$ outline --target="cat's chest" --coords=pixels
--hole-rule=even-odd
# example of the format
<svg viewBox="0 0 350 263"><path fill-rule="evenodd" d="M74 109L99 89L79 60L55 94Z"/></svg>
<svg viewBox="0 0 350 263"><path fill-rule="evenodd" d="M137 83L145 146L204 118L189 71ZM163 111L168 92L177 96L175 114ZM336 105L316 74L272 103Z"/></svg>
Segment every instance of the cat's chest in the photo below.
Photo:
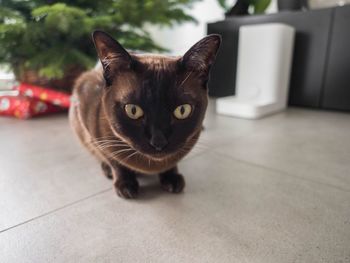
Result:
<svg viewBox="0 0 350 263"><path fill-rule="evenodd" d="M152 159L132 149L121 146L115 146L113 147L109 147L102 150L104 154L108 159L113 160L126 167L137 172L144 174L156 174L168 170L172 168L183 158L186 153L178 153L171 156L165 157L167 158Z"/></svg>

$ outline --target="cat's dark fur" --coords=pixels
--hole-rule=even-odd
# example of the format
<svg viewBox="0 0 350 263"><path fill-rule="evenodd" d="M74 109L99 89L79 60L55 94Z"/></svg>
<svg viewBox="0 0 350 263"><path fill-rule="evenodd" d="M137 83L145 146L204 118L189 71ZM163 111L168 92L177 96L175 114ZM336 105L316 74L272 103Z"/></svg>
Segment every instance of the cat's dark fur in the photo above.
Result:
<svg viewBox="0 0 350 263"><path fill-rule="evenodd" d="M73 104L70 111L70 118L71 124L81 141L101 162L104 173L109 177L114 179L114 184L118 195L127 198L134 198L138 192L137 174L159 174L161 185L168 191L176 193L183 190L185 183L182 175L177 172L177 162L189 152L199 137L207 105L207 84L210 67L214 61L221 40L219 35L210 35L198 42L182 57L173 57L154 55L138 55L129 53L117 42L107 34L101 31L95 31L93 35L94 42L103 68L92 70L83 74L77 81L73 93ZM193 110L186 119L176 119L174 111L179 105L189 104ZM126 113L126 105L136 105L143 110L143 116L132 120ZM137 114L141 112L133 108L131 114ZM186 108L181 108L180 114L184 114Z"/></svg>

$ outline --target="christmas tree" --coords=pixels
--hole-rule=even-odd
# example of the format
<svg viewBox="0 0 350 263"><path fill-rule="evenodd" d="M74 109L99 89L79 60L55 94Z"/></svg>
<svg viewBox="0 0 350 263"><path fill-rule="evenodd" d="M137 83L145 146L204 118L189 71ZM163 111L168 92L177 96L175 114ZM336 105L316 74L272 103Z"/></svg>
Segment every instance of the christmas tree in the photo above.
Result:
<svg viewBox="0 0 350 263"><path fill-rule="evenodd" d="M123 45L129 49L147 51L161 51L165 49L155 43L145 28L146 24L154 24L166 26L187 21L195 21L184 10L197 0L64 0L60 1L48 0L0 0L0 63L5 63L10 65L17 75L26 70L36 70L40 76L48 78L61 78L70 66L74 66L86 69L94 65L96 61L96 54L90 36L92 31L96 29L104 30L112 35Z"/></svg>

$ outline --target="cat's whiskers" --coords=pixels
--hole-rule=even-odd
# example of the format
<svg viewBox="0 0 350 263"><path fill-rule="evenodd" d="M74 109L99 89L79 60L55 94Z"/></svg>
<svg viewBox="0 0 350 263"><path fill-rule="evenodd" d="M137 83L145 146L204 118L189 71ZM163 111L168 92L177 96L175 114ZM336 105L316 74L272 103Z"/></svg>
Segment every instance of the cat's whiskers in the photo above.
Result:
<svg viewBox="0 0 350 263"><path fill-rule="evenodd" d="M129 147L128 147L123 149L119 149L116 151L112 152L112 153L116 152L117 153L128 151L133 151L135 150Z"/></svg>
<svg viewBox="0 0 350 263"><path fill-rule="evenodd" d="M126 145L128 144L112 141L109 142L95 143L96 146L99 146L110 145L110 144L122 146Z"/></svg>
<svg viewBox="0 0 350 263"><path fill-rule="evenodd" d="M102 139L100 140L95 140L93 141L97 143L108 142L118 142L125 143L120 140L112 139Z"/></svg>
<svg viewBox="0 0 350 263"><path fill-rule="evenodd" d="M114 147L118 149L112 152L108 153L105 152L109 157L113 159L117 158L117 161L123 162L127 162L128 160L134 156L136 156L140 153L134 149L129 145L125 142L114 135L109 135L111 136L105 136L97 138L92 142L99 150L103 151L109 148L110 148Z"/></svg>
<svg viewBox="0 0 350 263"><path fill-rule="evenodd" d="M125 161L125 162L131 158L131 157L136 155L137 154L139 153L136 151L133 153L132 153L126 157L123 161Z"/></svg>
<svg viewBox="0 0 350 263"><path fill-rule="evenodd" d="M125 143L120 141L112 140L103 140L105 141L93 142L92 142L93 144L98 145L111 144L126 145L128 144Z"/></svg>
<svg viewBox="0 0 350 263"><path fill-rule="evenodd" d="M98 146L102 146L110 144L119 145L117 146L122 146L127 145L126 143L119 139L114 136L106 136L98 138L91 142L93 143L93 144Z"/></svg>
<svg viewBox="0 0 350 263"><path fill-rule="evenodd" d="M188 152L191 152L195 154L200 153L209 149L208 147L202 147L198 145L193 146L191 149L191 146L188 150Z"/></svg>
<svg viewBox="0 0 350 263"><path fill-rule="evenodd" d="M110 144L112 145L99 146L95 146L102 151L108 148L110 148L114 147L118 148L122 150L123 149L128 149L128 147L124 145L118 145Z"/></svg>
<svg viewBox="0 0 350 263"><path fill-rule="evenodd" d="M120 142L120 140L112 139L113 138L109 139L106 139L94 140L94 142L100 142L109 141L113 141Z"/></svg>
<svg viewBox="0 0 350 263"><path fill-rule="evenodd" d="M118 138L113 135L106 135L108 136L104 136L95 138L96 140L109 138L113 138L120 139Z"/></svg>
<svg viewBox="0 0 350 263"><path fill-rule="evenodd" d="M129 150L133 152L128 155L120 159L120 157L119 159L120 153L119 153L114 157L118 157L119 158L118 161L122 163L124 162L125 164L131 157L136 156L134 157L139 157L141 154L137 151L131 148ZM121 152L122 154L124 153L122 152Z"/></svg>
<svg viewBox="0 0 350 263"><path fill-rule="evenodd" d="M92 140L95 142L110 141L121 142L123 141L113 136L109 137L105 137Z"/></svg>
<svg viewBox="0 0 350 263"><path fill-rule="evenodd" d="M124 149L112 152L113 153L107 154L113 159L114 159L120 156L121 155L127 153L125 152L135 151L134 149L128 148L129 149ZM123 159L122 160L118 160L118 161L122 161Z"/></svg>
<svg viewBox="0 0 350 263"><path fill-rule="evenodd" d="M191 151L196 152L200 152L201 150L205 150L209 148L207 145L203 145L201 141L199 142L197 137L193 137L189 138L186 144L175 153L169 154L162 156L158 156L146 155L139 152L122 140L114 135L110 135L97 138L92 142L98 149L105 152L109 157L118 161L122 163L127 163L130 159L134 158L141 159L142 162L148 163L148 167L151 168L153 164L161 163L165 166L168 166L171 160L179 158L177 157L182 157L187 154ZM110 153L105 150L115 147L116 149Z"/></svg>
<svg viewBox="0 0 350 263"><path fill-rule="evenodd" d="M204 145L199 144L195 144L197 145L194 145L193 149L200 149L205 150L209 149L209 147Z"/></svg>
<svg viewBox="0 0 350 263"><path fill-rule="evenodd" d="M105 140L101 141L93 142L96 144L100 144L111 143L126 144L124 143L119 141L113 140Z"/></svg>
<svg viewBox="0 0 350 263"><path fill-rule="evenodd" d="M203 143L203 139L191 138L190 138L189 142L192 144L194 149L197 148L197 149L199 148L205 150L210 149L210 146L206 144L205 145L205 140Z"/></svg>

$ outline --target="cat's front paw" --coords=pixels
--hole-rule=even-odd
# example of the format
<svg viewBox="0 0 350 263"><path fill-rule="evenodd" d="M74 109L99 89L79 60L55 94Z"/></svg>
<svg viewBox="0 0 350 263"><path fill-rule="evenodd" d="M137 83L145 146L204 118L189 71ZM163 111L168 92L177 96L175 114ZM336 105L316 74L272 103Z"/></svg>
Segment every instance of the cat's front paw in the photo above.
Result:
<svg viewBox="0 0 350 263"><path fill-rule="evenodd" d="M137 181L132 181L118 180L115 184L115 189L117 193L117 195L123 198L128 199L133 199L137 197L139 189L139 185Z"/></svg>
<svg viewBox="0 0 350 263"><path fill-rule="evenodd" d="M109 179L113 179L112 169L107 163L103 162L101 163L101 167L105 176Z"/></svg>
<svg viewBox="0 0 350 263"><path fill-rule="evenodd" d="M181 174L175 173L171 174L169 174L161 176L160 178L160 182L163 189L171 193L178 193L182 192L185 186L185 182L184 178Z"/></svg>

